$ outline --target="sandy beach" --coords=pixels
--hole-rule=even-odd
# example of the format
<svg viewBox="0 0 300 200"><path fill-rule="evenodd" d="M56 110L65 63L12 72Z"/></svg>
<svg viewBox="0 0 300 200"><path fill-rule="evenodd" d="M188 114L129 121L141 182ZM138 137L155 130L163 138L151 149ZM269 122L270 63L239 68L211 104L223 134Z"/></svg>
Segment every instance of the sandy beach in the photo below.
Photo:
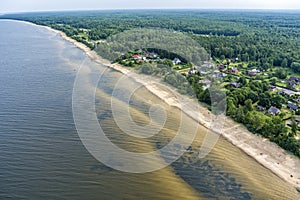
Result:
<svg viewBox="0 0 300 200"><path fill-rule="evenodd" d="M290 184L294 187L300 189L300 159L294 156L289 154L284 150L275 144L266 139L263 138L250 132L242 125L235 122L231 118L226 118L224 128L220 134L231 143L240 149L259 163ZM58 34L65 40L73 44L87 54L94 61L114 69L124 74L129 74L134 80L143 84L152 93L170 105L182 109L177 99L174 96L169 94L166 88L159 86L161 85L154 81L149 82L145 79L142 79L140 75L134 74L129 70L117 64L112 64L108 61L100 57L96 52L91 50L85 45L70 38L63 32L45 26L41 26ZM211 114L205 107L199 106L200 114L192 108L189 110L185 109L184 112L193 119L197 121L201 125L209 129L211 121ZM188 97L187 97L177 94L183 100L191 101ZM38 25L27 22L21 22L37 26ZM171 87L170 90L175 91Z"/></svg>

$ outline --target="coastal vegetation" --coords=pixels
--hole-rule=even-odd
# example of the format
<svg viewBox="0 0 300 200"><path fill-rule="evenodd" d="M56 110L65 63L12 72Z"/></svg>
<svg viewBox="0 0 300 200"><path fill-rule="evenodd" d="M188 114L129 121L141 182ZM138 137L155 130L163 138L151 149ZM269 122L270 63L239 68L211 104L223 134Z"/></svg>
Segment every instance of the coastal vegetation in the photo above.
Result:
<svg viewBox="0 0 300 200"><path fill-rule="evenodd" d="M217 80L226 88L227 98L227 110L226 114L238 122L243 124L252 132L269 139L300 158L300 142L299 138L300 116L299 104L300 100L300 15L295 11L282 11L274 13L270 11L249 11L245 12L235 11L215 11L193 10L179 11L173 10L161 12L144 10L142 11L102 11L50 13L15 14L0 16L4 18L23 20L50 27L65 32L67 36L85 44L91 49L95 49L106 57L127 67L133 68L144 74L159 76L167 83L174 86L183 94L195 94L199 101L211 106L209 88L212 82ZM172 46L173 51L164 51L165 47L155 48L144 47L144 50L132 43L122 56L114 55L119 46L108 45L113 35L138 28L159 28L176 31L194 39L210 56L209 63L205 63L213 69L206 75L195 59L190 50L184 50L184 56L177 52L176 47L182 46L179 40L172 38L167 44ZM198 55L201 61L205 60L205 53ZM185 76L179 76L174 70ZM149 35L154 33L149 30ZM191 46L188 42L185 46Z"/></svg>

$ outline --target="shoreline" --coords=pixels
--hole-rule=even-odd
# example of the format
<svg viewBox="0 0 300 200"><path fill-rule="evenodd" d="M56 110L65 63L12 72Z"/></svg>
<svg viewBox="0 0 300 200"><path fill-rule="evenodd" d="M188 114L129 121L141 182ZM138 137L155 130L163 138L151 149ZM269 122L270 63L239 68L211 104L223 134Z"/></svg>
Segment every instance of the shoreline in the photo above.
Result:
<svg viewBox="0 0 300 200"><path fill-rule="evenodd" d="M254 134L247 130L243 125L238 123L227 117L226 117L223 130L221 134L222 137L266 168L282 179L289 183L299 191L300 187L300 159L288 153L277 145L262 137ZM194 110L184 111L182 110L175 99L170 97L168 93L160 88L155 81L149 83L139 77L141 75L137 75L132 78L136 81L143 84L147 89L150 92L171 106L177 107L202 126L210 130L211 112L203 106L198 105L200 112L196 114ZM61 36L62 39L71 43L75 46L83 51L89 58L95 62L103 65L120 72L125 75L130 73L131 71L118 64L111 64L109 61L102 58L94 51L89 48L85 45L67 36L64 32L53 29L47 26L43 26L24 21L10 20L28 24L45 28ZM180 96L180 97L188 99L188 97ZM171 87L170 91L174 91Z"/></svg>

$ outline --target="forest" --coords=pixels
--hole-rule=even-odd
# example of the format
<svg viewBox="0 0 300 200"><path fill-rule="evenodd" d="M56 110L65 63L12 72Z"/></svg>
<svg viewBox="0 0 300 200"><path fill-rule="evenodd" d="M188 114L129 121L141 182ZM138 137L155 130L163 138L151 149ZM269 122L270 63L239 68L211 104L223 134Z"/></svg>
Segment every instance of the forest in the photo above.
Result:
<svg viewBox="0 0 300 200"><path fill-rule="evenodd" d="M212 63L217 66L227 68L222 74L226 75L222 83L226 89L227 99L227 115L238 122L243 124L251 131L269 139L300 158L299 124L295 118L300 118L300 110L290 111L286 105L293 103L299 106L299 92L300 79L296 78L300 76L300 16L299 11L261 11L187 10L140 10L120 11L52 12L1 15L0 18L22 20L31 22L36 24L45 25L64 32L69 36L100 52L112 61L126 62L119 57L121 48L129 59L132 54L127 55L128 51L139 50L138 42L142 43L143 36L133 43L127 42L131 48L125 49L118 43L118 39L129 37L121 34L131 30L136 34L133 29L144 28L148 29L159 28L175 31L193 39L201 47L207 52ZM211 102L209 90L203 87L204 79L199 71L194 74L184 70L184 75L194 91L193 93L184 79L172 71L168 70L162 62L157 65L148 64L143 66L138 65L138 70L149 75L163 75L166 82L178 88L182 94L194 93L200 101L210 106ZM167 41L168 46L160 44L160 51L156 49L156 53L165 54L164 49L172 47L173 53L184 52L185 57L190 65L199 65L191 61L196 60L192 49L187 48L193 43L186 43L187 40L182 40L181 36L177 36ZM294 92L293 95L280 95L276 88L281 90L288 89ZM279 115L268 114L268 109L274 107L282 111ZM199 48L201 52L201 60L205 60L206 54ZM113 41L114 34L120 34L119 38ZM153 30L148 32L150 37L156 34ZM130 68L139 62L133 60ZM249 73L250 70L257 70L254 75ZM169 61L164 61L167 65L172 66ZM211 77L204 81L213 81ZM186 49L177 48L185 45ZM195 71L196 68L191 68L190 72ZM165 38L169 37L164 32ZM287 122L291 122L288 127Z"/></svg>
<svg viewBox="0 0 300 200"><path fill-rule="evenodd" d="M300 51L299 47L300 43L300 17L298 11L280 11L276 12L272 11L224 11L218 10L214 11L206 10L173 10L160 12L160 10L138 10L134 11L97 11L75 12L53 12L25 14L14 14L1 16L1 18L17 19L29 21L38 24L50 26L53 28L64 31L68 35L80 41L95 41L107 39L110 36L123 31L135 28L164 28L184 32L191 35L203 47L210 53L213 58L232 58L237 57L246 62L250 62L254 66L260 66L264 69L267 70L275 66L291 69L296 72L300 72L300 66L299 57Z"/></svg>

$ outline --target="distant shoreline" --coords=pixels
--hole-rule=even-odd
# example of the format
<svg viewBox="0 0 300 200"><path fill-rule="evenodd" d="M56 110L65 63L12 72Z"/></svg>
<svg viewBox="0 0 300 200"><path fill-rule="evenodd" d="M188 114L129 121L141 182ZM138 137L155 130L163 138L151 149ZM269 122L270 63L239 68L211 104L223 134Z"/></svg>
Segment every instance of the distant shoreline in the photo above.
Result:
<svg viewBox="0 0 300 200"><path fill-rule="evenodd" d="M228 118L226 118L225 126L222 135L225 139L254 159L263 166L270 170L276 175L292 185L299 191L300 187L300 159L294 156L289 154L277 145L262 137L249 132L243 125L239 124ZM102 58L94 51L93 51L85 45L69 37L64 33L46 26L37 25L26 21L18 21L19 22L41 27L45 28L61 36L65 40L71 43L86 53L88 57L97 63L99 63L125 74L131 73L131 71L117 64L112 64L108 61ZM132 78L141 83L152 93L170 105L179 108L174 101L174 99L167 97L159 86L154 83L146 85L144 81L139 79L138 75ZM194 117L199 115L193 115L194 110L188 111L182 111L203 126L209 130L211 119L211 113L205 108L199 105L200 110L200 118ZM16 21L18 20L7 20L10 21Z"/></svg>
<svg viewBox="0 0 300 200"><path fill-rule="evenodd" d="M0 15L13 14L35 13L45 13L66 12L104 12L123 11L174 11L207 11L212 12L210 11L223 12L235 12L239 11L248 12L281 12L279 13L285 12L289 12L287 13L294 12L300 12L300 8L273 8L269 9L265 8L197 8L188 7L184 8L118 8L112 9L114 8L100 9L93 9L79 10L73 9L75 10L44 10L26 11L6 12L1 13Z"/></svg>

